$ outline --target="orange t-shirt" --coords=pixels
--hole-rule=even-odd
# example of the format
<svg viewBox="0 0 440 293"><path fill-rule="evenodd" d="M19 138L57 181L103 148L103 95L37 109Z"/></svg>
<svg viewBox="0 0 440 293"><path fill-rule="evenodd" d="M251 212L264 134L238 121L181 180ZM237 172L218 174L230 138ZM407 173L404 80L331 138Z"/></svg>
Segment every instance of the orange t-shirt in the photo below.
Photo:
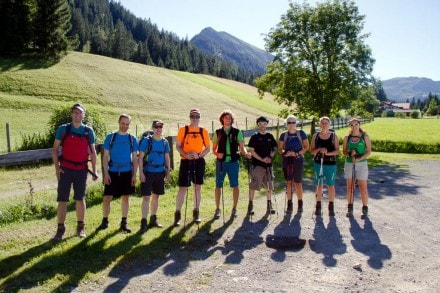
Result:
<svg viewBox="0 0 440 293"><path fill-rule="evenodd" d="M188 125L188 132L185 138L185 127L181 127L178 132L177 141L181 143L181 146L184 152L187 153L193 151L197 153L201 153L206 147L210 147L210 138L207 129L203 128L203 139L200 133L200 128L193 128ZM182 155L180 159L185 159Z"/></svg>

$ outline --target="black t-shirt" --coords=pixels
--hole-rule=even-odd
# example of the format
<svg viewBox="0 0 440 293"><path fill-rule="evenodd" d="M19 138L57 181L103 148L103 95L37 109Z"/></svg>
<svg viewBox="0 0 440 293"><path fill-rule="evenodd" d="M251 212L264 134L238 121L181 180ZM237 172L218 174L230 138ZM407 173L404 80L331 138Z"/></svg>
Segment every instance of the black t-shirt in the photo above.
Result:
<svg viewBox="0 0 440 293"><path fill-rule="evenodd" d="M270 133L261 134L260 132L255 132L251 137L248 144L249 147L253 148L258 155L263 158L270 156L270 154L275 148L276 150L277 145L276 141L273 135ZM267 165L267 164L253 157L252 158L252 162L254 166L261 166L266 167L271 165L272 164Z"/></svg>

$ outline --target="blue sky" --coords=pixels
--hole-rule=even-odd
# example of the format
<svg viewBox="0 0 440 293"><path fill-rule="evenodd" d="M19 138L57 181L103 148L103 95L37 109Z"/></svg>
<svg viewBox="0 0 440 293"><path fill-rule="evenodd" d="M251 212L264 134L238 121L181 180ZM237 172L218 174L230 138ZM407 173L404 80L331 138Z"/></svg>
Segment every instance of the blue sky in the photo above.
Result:
<svg viewBox="0 0 440 293"><path fill-rule="evenodd" d="M361 14L366 16L364 26L364 32L372 35L365 41L371 48L376 61L373 73L376 77L385 80L396 77L408 77L413 76L430 78L436 81L440 81L440 0L354 0ZM120 3L138 17L149 19L161 29L176 33L180 37L190 39L206 27L211 27L218 31L224 31L240 39L258 47L264 49L264 36L279 23L281 15L285 14L289 7L289 0L140 0L119 0ZM315 4L317 1L308 1Z"/></svg>

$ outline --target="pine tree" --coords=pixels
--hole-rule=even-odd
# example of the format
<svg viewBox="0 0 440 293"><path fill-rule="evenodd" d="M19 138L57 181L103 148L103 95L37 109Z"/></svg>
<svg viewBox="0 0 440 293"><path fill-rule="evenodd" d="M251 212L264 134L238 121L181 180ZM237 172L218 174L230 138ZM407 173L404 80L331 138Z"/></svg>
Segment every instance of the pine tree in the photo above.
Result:
<svg viewBox="0 0 440 293"><path fill-rule="evenodd" d="M65 34L70 30L71 26L70 19L70 11L66 0L36 0L37 6L37 11L34 23L35 28L34 37L34 48L37 53L47 57L58 58L68 50L68 41Z"/></svg>

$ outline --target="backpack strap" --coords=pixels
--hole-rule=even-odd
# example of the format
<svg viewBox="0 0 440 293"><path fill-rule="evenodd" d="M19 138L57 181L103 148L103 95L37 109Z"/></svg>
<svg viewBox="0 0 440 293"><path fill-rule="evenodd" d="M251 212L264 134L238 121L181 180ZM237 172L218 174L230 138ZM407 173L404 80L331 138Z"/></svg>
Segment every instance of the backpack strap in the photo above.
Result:
<svg viewBox="0 0 440 293"><path fill-rule="evenodd" d="M202 139L203 145L206 146L204 141L204 137L203 132L204 128L203 127L199 127L199 133ZM187 125L185 125L185 131L183 141L185 141L186 137L190 132L189 131L189 126Z"/></svg>

